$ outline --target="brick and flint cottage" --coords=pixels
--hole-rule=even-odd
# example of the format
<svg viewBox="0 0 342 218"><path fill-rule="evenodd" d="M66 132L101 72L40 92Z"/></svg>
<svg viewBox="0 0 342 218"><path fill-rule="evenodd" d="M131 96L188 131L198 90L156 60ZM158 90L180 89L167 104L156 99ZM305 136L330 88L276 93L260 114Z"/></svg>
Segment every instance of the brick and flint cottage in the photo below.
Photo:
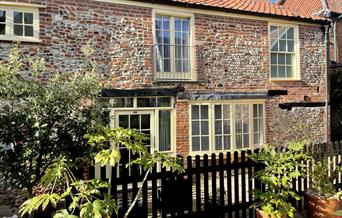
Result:
<svg viewBox="0 0 342 218"><path fill-rule="evenodd" d="M39 48L49 69L64 72L78 68L82 62L81 48L90 40L93 47L96 51L95 59L108 87L102 91L103 96L109 100L111 125L137 129L151 135L149 146L151 151L157 150L171 154L192 155L258 147L266 143L280 145L292 140L324 141L326 136L325 121L325 66L326 50L322 28L325 23L324 18L288 6L260 0L136 0L18 0L16 1L0 1L0 55L6 56L16 41L22 41L21 46L26 55L34 55Z"/></svg>

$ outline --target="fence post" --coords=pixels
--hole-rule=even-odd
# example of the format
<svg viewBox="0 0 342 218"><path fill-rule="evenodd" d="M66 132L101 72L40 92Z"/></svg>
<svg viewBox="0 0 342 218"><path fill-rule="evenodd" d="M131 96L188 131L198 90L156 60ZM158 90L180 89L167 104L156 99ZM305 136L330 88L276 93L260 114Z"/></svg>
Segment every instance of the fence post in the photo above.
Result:
<svg viewBox="0 0 342 218"><path fill-rule="evenodd" d="M229 152L228 151L226 155L227 161L227 186L228 204L228 218L232 218L232 209L231 211L232 205L232 187L231 180L232 182L231 166L232 166L231 161L231 153Z"/></svg>
<svg viewBox="0 0 342 218"><path fill-rule="evenodd" d="M187 158L187 166L188 176L189 184L191 184L191 192L190 190L191 196L193 196L192 191L192 158L193 157L189 156ZM193 207L191 207L189 213L192 214L193 212Z"/></svg>

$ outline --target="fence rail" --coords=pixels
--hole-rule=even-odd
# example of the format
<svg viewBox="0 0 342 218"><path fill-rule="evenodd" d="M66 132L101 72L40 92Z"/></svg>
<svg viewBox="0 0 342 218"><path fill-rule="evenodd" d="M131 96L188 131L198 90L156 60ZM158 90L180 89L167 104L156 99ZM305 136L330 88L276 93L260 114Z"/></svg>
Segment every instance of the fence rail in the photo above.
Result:
<svg viewBox="0 0 342 218"><path fill-rule="evenodd" d="M153 170L149 175L143 189L142 195L134 209L130 217L137 217L141 218L148 217L234 217L255 217L255 210L250 208L253 202L251 191L256 188L264 190L265 186L259 181L253 178L253 173L261 169L261 166L247 157L253 152L258 152L258 150L253 151L252 150L231 153L231 152L193 157L189 155L184 161L185 172L180 174L176 174L164 168L158 171L158 166L155 166ZM120 170L120 177L113 176L111 183L111 192L116 200L119 208L119 217L122 217L124 213L130 206L141 185L145 172L141 171L137 166L133 166L130 177L127 168L121 168L113 167L111 170L112 175L117 175L117 171ZM309 153L319 158L326 158L331 162L333 167L330 168L330 174L337 166L341 166L342 156L342 142L336 142L331 144L317 144L305 146L304 151ZM299 178L292 181L292 188L302 197L300 200L292 202L299 212L305 209L303 196L306 189L310 187L308 178ZM337 189L340 190L342 186L342 176L340 172L334 180ZM108 177L106 168L101 168L100 178L104 180ZM277 152L282 152L279 148Z"/></svg>

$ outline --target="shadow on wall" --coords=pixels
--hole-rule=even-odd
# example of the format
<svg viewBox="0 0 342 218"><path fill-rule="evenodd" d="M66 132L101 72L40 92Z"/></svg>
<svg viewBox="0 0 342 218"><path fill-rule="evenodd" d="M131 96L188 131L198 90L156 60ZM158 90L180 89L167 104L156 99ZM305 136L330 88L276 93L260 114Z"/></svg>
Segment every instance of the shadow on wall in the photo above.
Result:
<svg viewBox="0 0 342 218"><path fill-rule="evenodd" d="M332 69L331 80L331 139L334 141L338 141L342 140L342 66L335 68Z"/></svg>

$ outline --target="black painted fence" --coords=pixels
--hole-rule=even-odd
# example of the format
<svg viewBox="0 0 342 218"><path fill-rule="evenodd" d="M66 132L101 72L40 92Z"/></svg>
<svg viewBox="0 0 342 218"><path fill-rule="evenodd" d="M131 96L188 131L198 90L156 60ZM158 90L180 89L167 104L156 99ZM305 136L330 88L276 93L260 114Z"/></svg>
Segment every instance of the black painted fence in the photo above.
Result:
<svg viewBox="0 0 342 218"><path fill-rule="evenodd" d="M255 217L255 211L249 207L253 202L251 190L256 188L261 189L265 189L264 185L252 177L254 171L257 171L261 166L248 159L248 155L258 150L252 151L244 151L215 155L216 154L193 157L189 156L184 160L185 166L185 172L181 174L176 174L167 169L156 166L149 175L143 189L142 195L134 209L129 217L137 217L141 218L150 217L244 217ZM117 202L119 209L118 217L122 217L129 207L141 186L145 173L137 165L129 169L125 167L125 160L122 158L120 167L114 167L110 170L112 174L111 191ZM342 143L336 142L331 144L318 144L306 146L304 150L318 157L324 157L329 159L333 164L331 171L337 166L341 165ZM292 187L302 198L301 200L292 202L299 212L305 209L303 196L304 192L310 186L308 178L299 178L293 181ZM334 181L338 190L342 187L342 174L340 173ZM110 177L106 173L107 169L103 167L100 174L101 179L105 180Z"/></svg>

